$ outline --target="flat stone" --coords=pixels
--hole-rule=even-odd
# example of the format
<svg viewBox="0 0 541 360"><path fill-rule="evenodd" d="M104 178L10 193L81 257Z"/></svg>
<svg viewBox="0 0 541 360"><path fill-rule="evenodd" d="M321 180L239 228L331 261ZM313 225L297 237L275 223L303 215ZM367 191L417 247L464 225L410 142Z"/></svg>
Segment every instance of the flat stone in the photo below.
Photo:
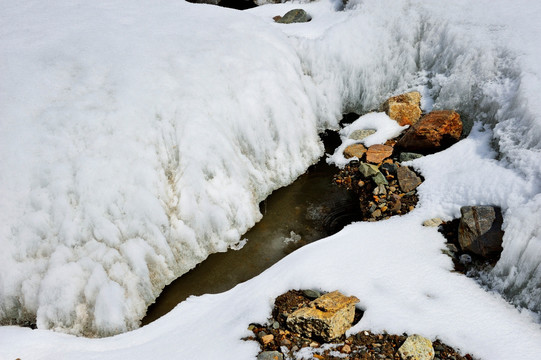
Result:
<svg viewBox="0 0 541 360"><path fill-rule="evenodd" d="M397 171L397 177L400 188L402 192L407 193L417 188L422 182L421 178L416 175L415 172L406 166L400 166Z"/></svg>
<svg viewBox="0 0 541 360"><path fill-rule="evenodd" d="M488 257L500 254L502 249L503 232L501 228L503 220L500 208L489 206L466 206L461 208L461 217L458 232L458 238L461 248L484 257Z"/></svg>
<svg viewBox="0 0 541 360"><path fill-rule="evenodd" d="M378 167L374 165L363 162L359 163L359 172L364 176L362 177L368 178L380 173L379 169Z"/></svg>
<svg viewBox="0 0 541 360"><path fill-rule="evenodd" d="M415 124L419 119L421 115L420 103L421 97L420 93L416 91L411 92L392 97L385 101L381 107L381 110L385 112L390 118L398 122L398 124L402 126Z"/></svg>
<svg viewBox="0 0 541 360"><path fill-rule="evenodd" d="M366 152L366 161L370 163L379 164L384 160L392 155L393 151L393 147L386 145L375 144L369 147Z"/></svg>
<svg viewBox="0 0 541 360"><path fill-rule="evenodd" d="M354 144L349 146L344 150L344 157L347 159L351 158L356 157L360 160L367 151L366 147L364 145L360 144Z"/></svg>
<svg viewBox="0 0 541 360"><path fill-rule="evenodd" d="M284 358L283 354L277 351L263 351L265 352L261 352L257 357L257 360L283 360Z"/></svg>
<svg viewBox="0 0 541 360"><path fill-rule="evenodd" d="M289 11L283 16L277 20L274 20L278 23L286 24L297 23L307 22L311 20L311 15L307 14L305 10L301 9L294 9Z"/></svg>
<svg viewBox="0 0 541 360"><path fill-rule="evenodd" d="M398 141L397 146L407 151L413 152L432 153L447 148L459 140L462 132L462 122L459 114L451 110L442 110L438 111L434 111L424 116L406 131L403 137Z"/></svg>
<svg viewBox="0 0 541 360"><path fill-rule="evenodd" d="M399 348L398 352L403 360L433 360L435 353L432 344L430 340L419 335L410 335L406 340L403 345Z"/></svg>
<svg viewBox="0 0 541 360"><path fill-rule="evenodd" d="M291 331L296 332L306 337L321 339L329 341L343 335L347 329L351 327L354 317L355 309L355 304L360 300L353 296L346 297L338 291L334 291L323 295L310 303L308 307L304 307L297 310L288 316L287 320L287 324Z"/></svg>
<svg viewBox="0 0 541 360"><path fill-rule="evenodd" d="M384 175L380 172L378 170L378 173L373 176L372 175L372 179L376 185L388 185L388 182Z"/></svg>
<svg viewBox="0 0 541 360"><path fill-rule="evenodd" d="M419 158L423 157L423 155L421 154L410 152L401 152L399 156L399 161L402 162L410 161Z"/></svg>
<svg viewBox="0 0 541 360"><path fill-rule="evenodd" d="M356 130L352 132L349 136L349 139L358 140L362 140L375 133L376 133L376 130L374 129L363 129L361 130Z"/></svg>

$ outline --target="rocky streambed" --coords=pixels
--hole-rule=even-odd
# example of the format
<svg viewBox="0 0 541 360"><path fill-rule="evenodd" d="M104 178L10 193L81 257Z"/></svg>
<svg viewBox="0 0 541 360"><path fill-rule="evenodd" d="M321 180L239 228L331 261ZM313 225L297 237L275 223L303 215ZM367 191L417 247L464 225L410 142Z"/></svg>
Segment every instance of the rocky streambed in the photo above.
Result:
<svg viewBox="0 0 541 360"><path fill-rule="evenodd" d="M313 290L291 290L276 298L272 315L266 324L250 324L248 328L254 335L244 339L258 341L261 349L257 360L304 359L337 359L454 360L474 359L470 354L463 354L438 340L432 341L417 334L374 334L367 330L347 334L348 330L359 321L363 313L355 304L359 300L354 296L344 296L338 291L322 294ZM354 193L360 199L358 212L362 221L377 221L404 214L414 209L418 199L417 188L423 181L423 177L412 168L402 163L445 149L461 139L464 127L459 114L452 110L438 110L423 115L420 106L420 93L412 92L390 98L379 108L400 125L409 125L408 129L396 138L389 139L383 144L364 145L362 141L375 133L375 129L357 129L349 137L356 141L344 149L342 154L349 162L332 178L336 184ZM443 252L453 259L457 271L466 272L470 269L488 264L500 255L503 232L501 228L502 218L500 209L489 205L476 206L466 206L461 209L462 218L445 222L438 218L426 220L423 225L437 227L448 241Z"/></svg>

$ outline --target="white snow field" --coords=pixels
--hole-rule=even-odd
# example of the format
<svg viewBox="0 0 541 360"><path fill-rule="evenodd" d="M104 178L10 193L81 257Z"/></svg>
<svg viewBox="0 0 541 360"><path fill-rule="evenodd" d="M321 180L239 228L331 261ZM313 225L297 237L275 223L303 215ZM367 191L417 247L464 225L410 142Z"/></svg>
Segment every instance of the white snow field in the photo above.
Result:
<svg viewBox="0 0 541 360"><path fill-rule="evenodd" d="M250 322L264 322L270 313L274 297L292 288L336 289L359 298L366 315L350 332L365 330L416 333L443 341L481 359L540 359L541 347L541 105L537 99L541 89L541 3L534 1L479 0L450 2L371 0L349 1L345 9L335 2L268 4L244 12L175 0L59 1L0 0L0 320L3 324L37 322L38 330L13 326L0 326L0 359L251 359L258 353L257 343L241 341ZM422 92L424 109L454 108L475 124L470 136L443 152L411 162L427 180L419 187L420 203L413 213L382 222L352 224L339 233L298 250L257 277L221 294L189 298L156 322L135 331L147 308L164 286L214 252L234 247L243 233L261 218L257 204L275 189L290 183L323 154L317 131L337 127L342 112L375 110L388 96L411 90ZM501 206L504 213L504 252L494 270L482 274L483 288L472 279L452 272L452 261L441 253L445 240L435 229L421 227L422 221L437 216L448 220L458 216L461 205L490 204ZM274 24L272 17L300 6L314 18L309 24ZM394 131L386 123L375 141L380 142ZM132 331L104 339L88 339L69 335L105 336Z"/></svg>

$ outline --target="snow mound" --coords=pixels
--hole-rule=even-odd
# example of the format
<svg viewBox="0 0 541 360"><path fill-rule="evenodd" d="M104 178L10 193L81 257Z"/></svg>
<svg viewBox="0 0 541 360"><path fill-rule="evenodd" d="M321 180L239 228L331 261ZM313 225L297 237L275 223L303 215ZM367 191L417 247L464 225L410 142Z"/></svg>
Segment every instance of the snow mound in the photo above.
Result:
<svg viewBox="0 0 541 360"><path fill-rule="evenodd" d="M226 9L165 0L146 4L118 1L106 6L102 3L61 1L49 4L32 3L32 11L19 4L3 4L2 18L17 21L2 21L0 80L0 241L2 246L0 281L0 318L3 323L37 321L38 327L76 334L104 336L134 329L163 287L213 253L229 249L261 216L257 204L275 189L291 182L322 154L307 83L297 56L285 37L254 18Z"/></svg>

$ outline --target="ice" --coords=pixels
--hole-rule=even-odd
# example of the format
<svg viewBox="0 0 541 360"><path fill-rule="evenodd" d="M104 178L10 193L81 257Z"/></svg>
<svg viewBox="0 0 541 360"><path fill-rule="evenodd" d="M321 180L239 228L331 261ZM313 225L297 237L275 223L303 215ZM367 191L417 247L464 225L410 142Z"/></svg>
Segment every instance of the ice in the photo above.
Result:
<svg viewBox="0 0 541 360"><path fill-rule="evenodd" d="M352 332L364 330L417 333L442 341L484 359L537 359L541 350L541 330L534 316L540 312L541 196L541 124L539 46L541 5L534 1L459 0L444 4L426 1L350 0L342 12L336 2L290 3L263 6L244 12L177 1L44 2L2 0L0 30L0 316L3 323L37 323L39 330L5 326L0 328L0 358L148 359L153 358L252 359L258 351L255 342L242 342L249 322L266 322L275 296L292 288L337 289L360 298L365 315ZM290 183L323 153L317 132L337 126L342 112L375 110L388 96L414 90L422 92L424 110L454 108L474 127L468 137L445 151L410 162L427 179L419 188L419 208L405 216L378 223L355 223L336 235L298 250L259 276L223 294L189 298L157 322L125 334L96 341L46 330L101 337L133 329L164 286L212 253L236 247L243 233L261 218L257 204L276 188ZM503 208L505 237L503 255L493 271L481 274L481 284L452 272L451 260L441 253L445 240L436 230L421 227L423 221L436 216L451 220L463 205L494 204ZM274 24L272 17L301 5L314 17L310 24Z"/></svg>

